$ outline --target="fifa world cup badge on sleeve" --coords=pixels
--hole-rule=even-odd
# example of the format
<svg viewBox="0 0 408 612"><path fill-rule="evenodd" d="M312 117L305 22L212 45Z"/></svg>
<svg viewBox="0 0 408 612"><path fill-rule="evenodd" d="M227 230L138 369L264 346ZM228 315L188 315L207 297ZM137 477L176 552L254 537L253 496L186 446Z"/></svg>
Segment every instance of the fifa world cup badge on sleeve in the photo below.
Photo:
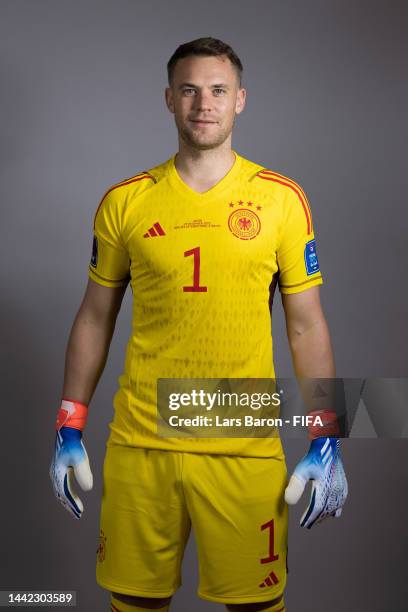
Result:
<svg viewBox="0 0 408 612"><path fill-rule="evenodd" d="M98 253L98 241L96 236L94 234L93 241L92 250L92 254L91 258L90 265L95 268L97 267Z"/></svg>
<svg viewBox="0 0 408 612"><path fill-rule="evenodd" d="M306 243L304 257L305 255L305 263L307 275L313 274L319 271L319 266L316 249L316 240L314 239Z"/></svg>

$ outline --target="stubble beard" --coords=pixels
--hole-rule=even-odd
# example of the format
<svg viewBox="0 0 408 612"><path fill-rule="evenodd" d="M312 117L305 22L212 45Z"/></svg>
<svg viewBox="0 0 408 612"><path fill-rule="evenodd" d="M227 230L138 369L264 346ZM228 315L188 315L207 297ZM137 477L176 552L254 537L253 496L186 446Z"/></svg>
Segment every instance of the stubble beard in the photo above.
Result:
<svg viewBox="0 0 408 612"><path fill-rule="evenodd" d="M215 136L210 139L201 138L194 133L194 131L188 128L183 125L178 127L180 138L190 147L197 150L208 150L216 148L222 145L227 140L231 133L234 125L234 120L231 125L220 130Z"/></svg>

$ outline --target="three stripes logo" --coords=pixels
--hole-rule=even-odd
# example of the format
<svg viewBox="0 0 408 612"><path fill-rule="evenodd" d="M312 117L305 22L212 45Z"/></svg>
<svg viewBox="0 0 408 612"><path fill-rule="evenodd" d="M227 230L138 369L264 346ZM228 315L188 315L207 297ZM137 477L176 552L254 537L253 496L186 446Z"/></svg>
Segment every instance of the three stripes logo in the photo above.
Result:
<svg viewBox="0 0 408 612"><path fill-rule="evenodd" d="M333 456L332 449L330 443L330 438L327 438L325 443L321 449L320 452L322 459L323 464L326 466L327 463L328 467L333 460Z"/></svg>
<svg viewBox="0 0 408 612"><path fill-rule="evenodd" d="M259 584L260 589L261 588L270 587L275 585L279 583L279 581L274 571L271 571L267 577L265 578L263 582Z"/></svg>
<svg viewBox="0 0 408 612"><path fill-rule="evenodd" d="M145 238L153 237L162 236L166 235L165 232L159 222L157 222L142 236Z"/></svg>

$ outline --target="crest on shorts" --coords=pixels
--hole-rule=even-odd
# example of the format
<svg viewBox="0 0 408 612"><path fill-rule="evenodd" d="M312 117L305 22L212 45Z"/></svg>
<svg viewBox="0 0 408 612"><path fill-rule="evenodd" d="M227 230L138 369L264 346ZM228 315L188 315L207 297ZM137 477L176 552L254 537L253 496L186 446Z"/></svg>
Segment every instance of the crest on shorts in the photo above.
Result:
<svg viewBox="0 0 408 612"><path fill-rule="evenodd" d="M261 227L261 223L258 214L252 209L261 210L261 206L256 206L252 201L244 202L241 199L236 205L232 202L229 203L229 207L236 208L229 216L228 221L228 227L233 235L243 240L252 240L259 234Z"/></svg>
<svg viewBox="0 0 408 612"><path fill-rule="evenodd" d="M107 539L102 529L100 531L99 539L99 543L97 551L97 557L99 562L103 562L105 559L106 545L106 541Z"/></svg>

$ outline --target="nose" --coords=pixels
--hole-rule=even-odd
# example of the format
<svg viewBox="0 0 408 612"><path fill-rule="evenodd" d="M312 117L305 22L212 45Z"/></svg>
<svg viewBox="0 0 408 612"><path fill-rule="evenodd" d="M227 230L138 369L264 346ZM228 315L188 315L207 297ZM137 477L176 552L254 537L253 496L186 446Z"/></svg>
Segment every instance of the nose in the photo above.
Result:
<svg viewBox="0 0 408 612"><path fill-rule="evenodd" d="M197 94L195 98L195 102L196 110L203 111L209 111L213 108L212 107L211 93L206 91L205 91L200 90Z"/></svg>

